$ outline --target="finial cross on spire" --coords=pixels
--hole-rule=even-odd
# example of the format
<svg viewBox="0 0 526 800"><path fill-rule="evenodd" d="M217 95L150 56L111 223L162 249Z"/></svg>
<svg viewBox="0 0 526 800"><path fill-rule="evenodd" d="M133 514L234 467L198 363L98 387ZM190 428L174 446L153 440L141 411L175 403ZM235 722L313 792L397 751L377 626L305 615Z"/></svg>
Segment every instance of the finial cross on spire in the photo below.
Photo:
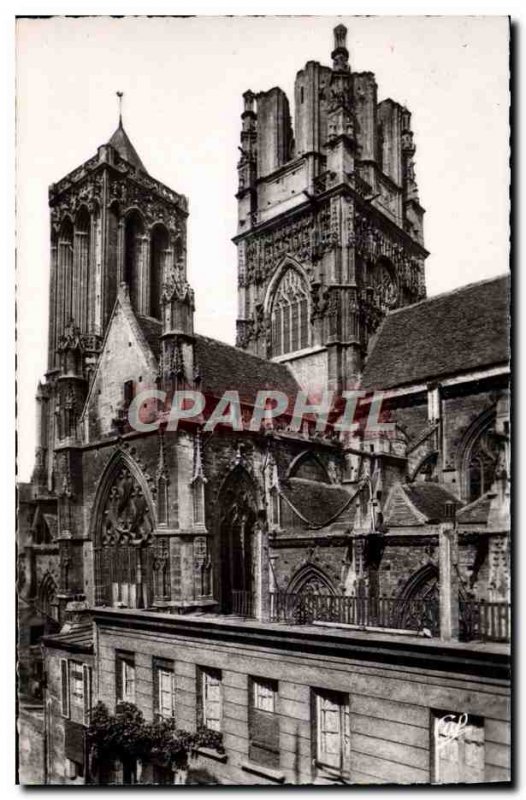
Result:
<svg viewBox="0 0 526 800"><path fill-rule="evenodd" d="M122 100L124 93L121 91L117 91L116 94L118 98L119 108L119 125L122 125Z"/></svg>

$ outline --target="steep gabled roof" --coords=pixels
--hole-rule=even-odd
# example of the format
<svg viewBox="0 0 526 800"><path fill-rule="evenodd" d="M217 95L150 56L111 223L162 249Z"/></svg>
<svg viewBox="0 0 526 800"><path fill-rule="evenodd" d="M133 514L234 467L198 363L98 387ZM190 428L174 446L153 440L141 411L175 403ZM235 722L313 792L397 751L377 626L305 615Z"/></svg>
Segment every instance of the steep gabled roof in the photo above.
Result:
<svg viewBox="0 0 526 800"><path fill-rule="evenodd" d="M226 390L238 390L242 401L253 404L258 390L272 389L285 392L293 403L299 387L292 373L286 365L266 360L228 344L199 334L195 334L195 358L201 381L200 388L204 394L219 398ZM157 319L134 313L145 339L155 357L159 358L161 346L162 325Z"/></svg>
<svg viewBox="0 0 526 800"><path fill-rule="evenodd" d="M445 488L439 484L432 482L422 482L418 481L410 484L394 484L387 499L384 509L384 521L388 527L411 527L416 525L435 524L446 520L445 509L446 503L453 503L457 509L462 505L458 499Z"/></svg>
<svg viewBox="0 0 526 800"><path fill-rule="evenodd" d="M464 507L457 513L457 522L460 524L470 524L481 523L485 525L487 524L490 507L492 498L491 493L487 492L477 499Z"/></svg>
<svg viewBox="0 0 526 800"><path fill-rule="evenodd" d="M449 293L436 296L388 314L381 326L366 362L362 378L362 387L366 389L386 389L423 382L463 372L507 364L509 360L510 292L509 275L469 285Z"/></svg>
<svg viewBox="0 0 526 800"><path fill-rule="evenodd" d="M162 323L155 318L139 314L134 311L135 316L145 339L150 349L157 360L158 360L161 352L161 345Z"/></svg>
<svg viewBox="0 0 526 800"><path fill-rule="evenodd" d="M314 481L301 478L290 478L282 484L280 493L282 497L294 513L307 524L309 528L319 529L338 521L352 526L355 512L355 492L351 493L341 486Z"/></svg>
<svg viewBox="0 0 526 800"><path fill-rule="evenodd" d="M122 121L120 121L118 127L108 142L108 144L115 148L121 157L123 159L148 175L148 173L122 125Z"/></svg>
<svg viewBox="0 0 526 800"><path fill-rule="evenodd" d="M299 387L292 373L286 365L269 361L227 344L201 335L195 335L195 356L201 379L201 390L206 394L221 396L223 392L230 389L239 391L241 399L250 404L254 401L258 390L270 389L284 391L293 402Z"/></svg>
<svg viewBox="0 0 526 800"><path fill-rule="evenodd" d="M462 504L456 497L445 488L438 483L417 481L413 483L404 485L404 490L414 506L424 515L429 523L434 523L446 520L445 511L445 507L446 503L453 503L456 509L460 508Z"/></svg>

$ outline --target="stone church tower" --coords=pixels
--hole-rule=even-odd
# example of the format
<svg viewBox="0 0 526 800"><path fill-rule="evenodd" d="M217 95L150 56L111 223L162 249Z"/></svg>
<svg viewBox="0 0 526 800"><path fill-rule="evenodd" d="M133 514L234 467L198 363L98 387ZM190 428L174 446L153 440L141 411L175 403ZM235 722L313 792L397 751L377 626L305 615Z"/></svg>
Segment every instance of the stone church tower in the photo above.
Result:
<svg viewBox="0 0 526 800"><path fill-rule="evenodd" d="M45 384L40 385L37 397L39 408L39 437L35 478L40 488L50 491L59 487L54 483L53 450L58 445L64 453L75 444L78 435L77 424L120 285L127 284L132 306L138 314L158 320L162 319L163 285L169 285L173 296L175 286L186 285L186 235L187 199L148 175L119 118L118 128L108 142L100 146L96 155L50 188L49 197L51 212L51 254L48 368Z"/></svg>
<svg viewBox="0 0 526 800"><path fill-rule="evenodd" d="M361 373L369 340L387 311L421 300L425 295L424 263L427 253L423 244L423 210L419 202L413 158L415 151L409 111L389 98L378 103L374 74L352 72L346 42L346 28L341 24L335 29L331 68L310 60L295 78L293 127L286 94L278 87L257 94L245 92L238 174L238 232L234 240L238 249L239 308L237 326L237 345L255 354L288 363L303 386L313 390L328 386L335 391L355 385Z"/></svg>
<svg viewBox="0 0 526 800"><path fill-rule="evenodd" d="M83 435L79 421L102 348L120 286L126 286L133 310L146 324L165 319L166 347L173 346L175 313L180 304L185 326L192 326L193 293L186 283L186 238L187 200L149 175L125 131L120 117L118 128L108 142L98 148L97 154L49 189L49 201L51 212L51 253L48 369L37 395L38 421L36 463L32 479L33 499L57 520L57 537L60 565L59 596L65 602L82 589L81 559L71 549L82 545L83 515L82 455ZM131 399L123 396L123 410Z"/></svg>

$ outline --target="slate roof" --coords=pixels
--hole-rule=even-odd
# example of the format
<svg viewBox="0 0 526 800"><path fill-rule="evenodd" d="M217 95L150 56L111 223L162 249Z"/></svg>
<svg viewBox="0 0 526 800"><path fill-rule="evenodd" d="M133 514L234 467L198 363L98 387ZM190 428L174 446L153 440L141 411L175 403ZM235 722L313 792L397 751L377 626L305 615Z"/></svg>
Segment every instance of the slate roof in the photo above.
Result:
<svg viewBox="0 0 526 800"><path fill-rule="evenodd" d="M43 637L43 643L47 646L79 652L89 653L93 652L93 629L91 623L82 623L69 629L53 635Z"/></svg>
<svg viewBox="0 0 526 800"><path fill-rule="evenodd" d="M152 352L158 360L161 352L161 342L160 338L162 333L162 323L157 319L134 312L135 316L145 338Z"/></svg>
<svg viewBox="0 0 526 800"><path fill-rule="evenodd" d="M486 524L488 519L491 501L490 493L485 493L479 498L463 508L457 513L457 522L467 524L481 523Z"/></svg>
<svg viewBox="0 0 526 800"><path fill-rule="evenodd" d="M388 314L380 327L365 366L362 378L362 387L366 389L386 389L423 382L458 373L507 363L509 359L509 343L510 283L508 274L497 278L469 285L449 293L436 296Z"/></svg>
<svg viewBox="0 0 526 800"><path fill-rule="evenodd" d="M115 148L121 157L126 161L145 173L148 174L138 154L130 140L122 125L122 122L119 122L119 126L109 140L108 144Z"/></svg>
<svg viewBox="0 0 526 800"><path fill-rule="evenodd" d="M281 390L294 400L299 389L298 383L286 365L272 362L215 339L195 334L195 357L201 379L201 389L204 393L218 398L227 390L238 390L241 399L249 403L254 402L257 391L268 389ZM161 348L162 323L157 320L134 312L146 340L154 355L159 359Z"/></svg>
<svg viewBox="0 0 526 800"><path fill-rule="evenodd" d="M271 389L284 391L291 398L295 398L299 387L293 375L286 365L268 361L225 343L200 335L195 335L195 354L202 382L200 387L204 393L219 396L227 389L238 390L242 400L253 403L258 390Z"/></svg>
<svg viewBox="0 0 526 800"><path fill-rule="evenodd" d="M344 513L350 524L354 515L355 506L352 502L355 496L341 487L300 478L289 478L281 487L281 496L290 502L293 511L297 510L310 526L316 528L324 527L338 520L342 522L341 518Z"/></svg>
<svg viewBox="0 0 526 800"><path fill-rule="evenodd" d="M449 502L453 503L457 509L463 505L457 498L441 485L433 482L426 482L418 481L403 486L404 491L416 509L424 515L430 523L445 521L445 504Z"/></svg>

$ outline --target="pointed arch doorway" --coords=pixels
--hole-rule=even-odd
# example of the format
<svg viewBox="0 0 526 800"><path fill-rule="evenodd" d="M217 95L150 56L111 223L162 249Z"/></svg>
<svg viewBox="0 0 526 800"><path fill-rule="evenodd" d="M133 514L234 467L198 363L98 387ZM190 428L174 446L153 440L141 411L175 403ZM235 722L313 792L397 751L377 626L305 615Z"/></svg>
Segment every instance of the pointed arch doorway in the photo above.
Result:
<svg viewBox="0 0 526 800"><path fill-rule="evenodd" d="M228 614L233 613L252 617L254 609L255 571L255 528L257 517L257 499L256 488L252 479L244 469L238 467L224 482L220 495L220 603L222 612Z"/></svg>

